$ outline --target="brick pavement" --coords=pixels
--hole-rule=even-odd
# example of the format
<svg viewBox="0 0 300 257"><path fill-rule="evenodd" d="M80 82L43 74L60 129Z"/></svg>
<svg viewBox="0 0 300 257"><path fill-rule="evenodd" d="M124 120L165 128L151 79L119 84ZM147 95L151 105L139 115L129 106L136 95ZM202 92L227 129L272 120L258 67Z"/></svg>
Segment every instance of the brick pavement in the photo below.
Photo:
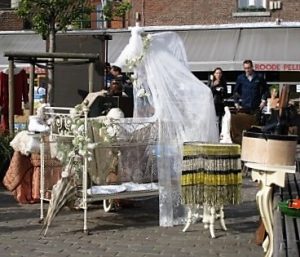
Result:
<svg viewBox="0 0 300 257"><path fill-rule="evenodd" d="M18 205L9 193L0 187L0 257L16 256L21 257L34 257L38 256L57 257L80 257L84 256L119 257L217 257L250 257L263 256L262 248L254 244L254 233L257 226L258 215L255 201L256 185L246 177L243 188L243 202L236 206L230 206L225 209L227 232L220 230L219 224L216 222L216 239L211 239L208 230L204 230L201 223L193 224L186 233L181 232L183 226L177 226L169 228L158 227L158 208L156 199L135 202L135 208L122 209L117 212L104 213L101 206L93 205L88 213L89 218L88 223L91 235L86 235L82 232L83 220L83 211L76 211L64 210L54 221L45 238L40 236L41 226L38 222L39 218L39 205Z"/></svg>

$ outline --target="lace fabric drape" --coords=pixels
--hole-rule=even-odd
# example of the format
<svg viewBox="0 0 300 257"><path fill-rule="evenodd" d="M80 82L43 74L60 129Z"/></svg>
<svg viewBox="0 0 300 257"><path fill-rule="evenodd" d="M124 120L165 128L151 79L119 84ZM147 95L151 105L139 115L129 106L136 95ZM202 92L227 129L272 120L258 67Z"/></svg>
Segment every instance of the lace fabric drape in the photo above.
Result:
<svg viewBox="0 0 300 257"><path fill-rule="evenodd" d="M129 118L111 119L104 116L99 117L89 119L89 123L88 134L93 143L100 143L100 145L93 150L93 161L89 162L89 175L93 183L97 185L114 184L118 184L126 182L144 183L157 182L157 172L154 153L155 144L157 141L157 127L155 122L148 118ZM104 142L107 135L96 125L100 122L105 122L107 127L103 129L115 135L108 142ZM109 180L113 178L113 182Z"/></svg>
<svg viewBox="0 0 300 257"><path fill-rule="evenodd" d="M187 60L182 41L177 34L172 32L162 33L158 33L145 36L149 39L150 43L146 48L142 35L143 29L139 27L133 27L131 33L132 34L129 43L114 64L124 69L128 69L129 63L133 71L134 85L134 117L147 117L157 120L158 128L158 145L156 150L159 184L160 226L171 226L183 223L185 219L185 212L184 207L181 202L181 188L180 181L182 166L183 155L182 153L183 143L187 141L196 141L209 142L213 143L218 141L218 131L215 120L216 120L212 94L209 88L195 77L190 71L187 66ZM146 92L142 97L138 94L140 90Z"/></svg>

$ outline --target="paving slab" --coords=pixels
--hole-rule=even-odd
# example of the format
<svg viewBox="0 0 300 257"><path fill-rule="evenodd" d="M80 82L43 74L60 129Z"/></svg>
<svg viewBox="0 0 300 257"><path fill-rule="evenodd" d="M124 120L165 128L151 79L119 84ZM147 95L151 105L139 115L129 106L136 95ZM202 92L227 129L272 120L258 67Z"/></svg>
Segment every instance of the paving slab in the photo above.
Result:
<svg viewBox="0 0 300 257"><path fill-rule="evenodd" d="M257 190L256 184L247 177L243 182L243 202L239 205L225 207L227 231L222 231L218 223L216 221L216 238L211 240L209 231L204 229L203 224L199 223L191 225L187 232L182 232L183 226L177 226L169 228L158 227L158 200L156 199L134 202L134 207L121 209L116 212L104 213L101 204L91 206L88 216L89 235L82 233L83 221L83 211L70 211L67 207L57 216L45 237L40 234L42 226L39 222L39 204L21 205L17 203L7 190L0 186L0 257L18 256L31 257L51 256L72 257L86 257L90 256L113 257L202 257L257 257L264 255L261 247L255 245L254 241L255 231L258 225L258 213L255 198Z"/></svg>

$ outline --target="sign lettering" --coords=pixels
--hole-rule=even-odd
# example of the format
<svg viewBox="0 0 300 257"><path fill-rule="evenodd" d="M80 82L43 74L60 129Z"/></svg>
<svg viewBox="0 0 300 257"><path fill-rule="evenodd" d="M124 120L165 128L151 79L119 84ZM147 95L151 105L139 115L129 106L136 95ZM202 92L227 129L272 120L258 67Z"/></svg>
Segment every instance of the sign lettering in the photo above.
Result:
<svg viewBox="0 0 300 257"><path fill-rule="evenodd" d="M298 64L283 64L265 63L256 63L254 66L255 70L260 71L300 71L300 63Z"/></svg>

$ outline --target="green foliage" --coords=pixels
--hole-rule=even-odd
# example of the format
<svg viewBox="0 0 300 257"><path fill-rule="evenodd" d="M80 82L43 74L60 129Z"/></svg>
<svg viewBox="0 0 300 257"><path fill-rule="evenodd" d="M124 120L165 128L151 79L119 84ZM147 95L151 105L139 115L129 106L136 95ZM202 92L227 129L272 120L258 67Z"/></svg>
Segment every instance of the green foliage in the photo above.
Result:
<svg viewBox="0 0 300 257"><path fill-rule="evenodd" d="M275 91L279 92L279 84L274 84L269 87L270 92L273 90L277 90Z"/></svg>
<svg viewBox="0 0 300 257"><path fill-rule="evenodd" d="M13 151L13 150L10 145L10 141L12 140L12 137L8 135L0 135L0 159L4 159L9 156L10 156Z"/></svg>
<svg viewBox="0 0 300 257"><path fill-rule="evenodd" d="M79 17L72 22L72 25L73 29L84 29L91 28L91 22L90 15L86 14L82 14L84 15L81 15L81 17Z"/></svg>
<svg viewBox="0 0 300 257"><path fill-rule="evenodd" d="M86 14L88 15L91 13L92 9L89 4L89 1L85 0L21 0L17 9L17 13L21 18L29 20L32 24L34 30L41 34L43 38L47 38L52 31L56 32L60 30L65 30L68 25L72 24L72 22L77 20L81 16Z"/></svg>
<svg viewBox="0 0 300 257"><path fill-rule="evenodd" d="M3 171L5 165L8 160L10 160L13 153L13 149L10 145L10 141L12 140L12 137L8 135L0 135L0 176Z"/></svg>
<svg viewBox="0 0 300 257"><path fill-rule="evenodd" d="M114 17L119 17L123 18L126 14L132 7L132 6L128 1L120 2L116 2L112 0L109 0L103 8L103 12L106 18L106 20L113 20Z"/></svg>

